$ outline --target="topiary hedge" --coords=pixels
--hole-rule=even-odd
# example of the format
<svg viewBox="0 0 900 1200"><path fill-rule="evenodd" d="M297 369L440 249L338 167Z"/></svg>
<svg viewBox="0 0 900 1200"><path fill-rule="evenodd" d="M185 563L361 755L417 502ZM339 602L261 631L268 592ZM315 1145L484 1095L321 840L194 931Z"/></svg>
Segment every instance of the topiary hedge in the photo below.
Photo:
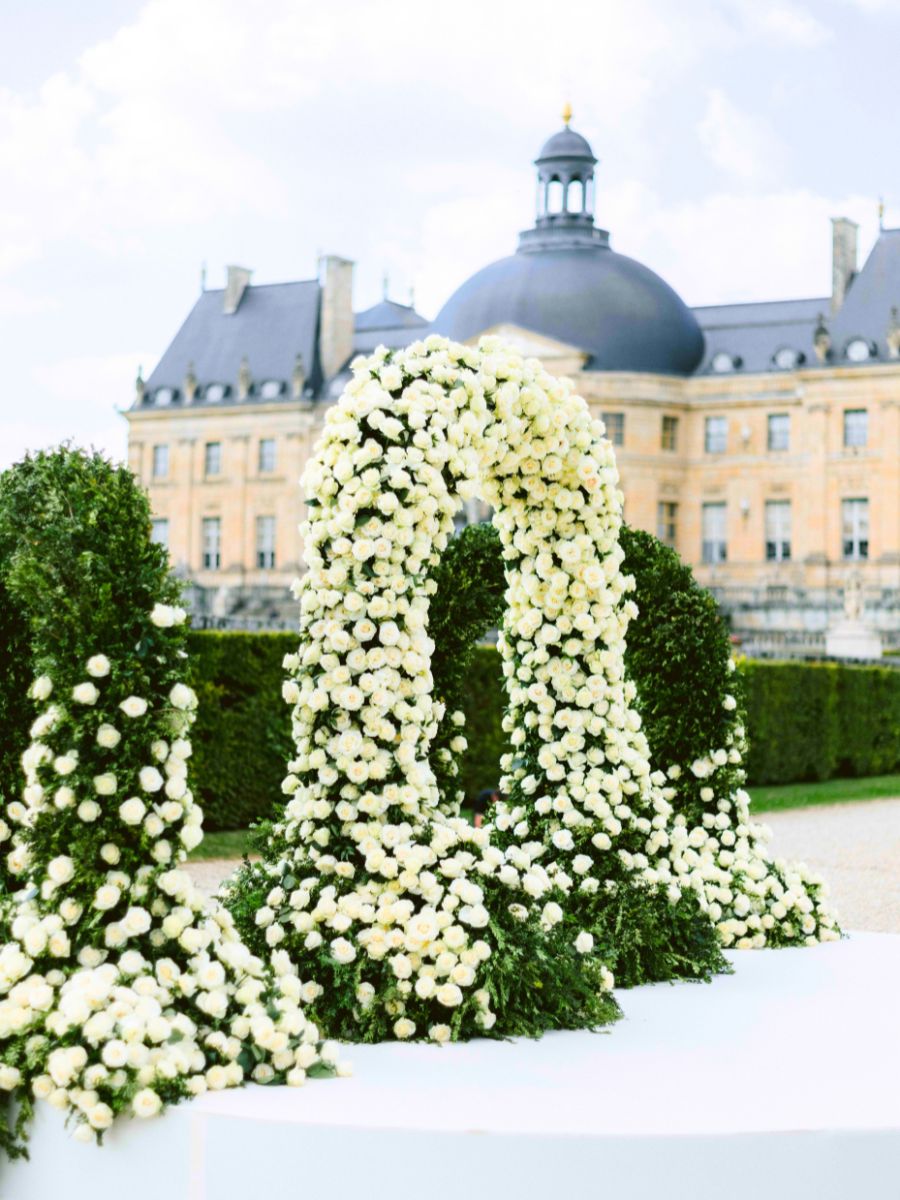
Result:
<svg viewBox="0 0 900 1200"><path fill-rule="evenodd" d="M743 687L749 744L746 764L750 786L890 773L900 769L900 671L887 668L743 660L734 680ZM237 828L271 815L273 804L281 802L281 782L291 747L289 709L280 696L283 656L297 649L293 633L229 633L194 631L189 636L192 684L199 697L198 717L193 729L195 788L209 830ZM482 788L497 785L500 757L506 747L501 725L504 700L499 656L493 646L478 646L461 673L459 706L466 714L465 734L470 744L460 767L459 787L470 799Z"/></svg>
<svg viewBox="0 0 900 1200"><path fill-rule="evenodd" d="M747 765L750 784L785 783L804 780L822 780L838 776L859 776L890 773L900 768L900 671L891 668L846 666L834 663L742 662L739 669L745 684L749 741Z"/></svg>
<svg viewBox="0 0 900 1200"><path fill-rule="evenodd" d="M282 798L281 785L292 749L289 708L280 695L285 674L281 663L285 655L296 650L297 637L292 633L260 633L191 631L188 642L190 678L198 697L198 712L192 735L195 793L204 813L207 830L240 828L272 815L273 804Z"/></svg>

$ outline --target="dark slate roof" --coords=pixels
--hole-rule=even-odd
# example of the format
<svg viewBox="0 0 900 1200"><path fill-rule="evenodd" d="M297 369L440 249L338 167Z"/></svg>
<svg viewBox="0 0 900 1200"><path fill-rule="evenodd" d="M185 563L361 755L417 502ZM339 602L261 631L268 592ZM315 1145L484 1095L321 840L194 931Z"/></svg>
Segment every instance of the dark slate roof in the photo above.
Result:
<svg viewBox="0 0 900 1200"><path fill-rule="evenodd" d="M804 355L802 365L817 367L819 363L813 348L814 333L821 315L831 339L831 352L827 365L863 369L889 360L886 338L893 307L900 307L900 229L882 230L866 262L851 282L840 311L831 315L831 297L809 299L698 307L693 309L706 337L706 350L698 373L712 373L712 361L718 353L729 354L736 363L735 370L741 373L765 372L780 369L773 359L779 349L789 347ZM873 348L870 358L856 362L847 358L846 349L850 342L861 338Z"/></svg>
<svg viewBox="0 0 900 1200"><path fill-rule="evenodd" d="M317 336L321 288L317 279L290 283L248 286L235 313L227 316L223 311L224 290L218 289L203 292L146 382L146 395L150 403L156 389L164 386L182 390L189 363L193 365L200 389L196 403L202 403L203 388L210 383L228 383L235 395L241 360L246 356L255 384L272 378L287 383L286 395L290 397L290 382L297 353L302 355L307 378L314 388L319 384Z"/></svg>
<svg viewBox="0 0 900 1200"><path fill-rule="evenodd" d="M882 231L862 269L852 283L840 310L831 322L826 322L832 337L833 362L842 361L846 344L856 337L862 337L875 345L877 361L887 359L888 353L885 339L893 307L900 307L900 228Z"/></svg>
<svg viewBox="0 0 900 1200"><path fill-rule="evenodd" d="M579 348L590 356L585 369L683 374L693 373L703 354L703 337L694 315L668 285L647 267L601 244L571 248L542 247L518 253L489 265L465 282L446 303L434 322L434 331L462 342L499 324L513 324Z"/></svg>
<svg viewBox="0 0 900 1200"><path fill-rule="evenodd" d="M354 350L359 353L369 353L381 344L391 348L400 348L423 336L431 323L412 307L385 299L355 316Z"/></svg>
<svg viewBox="0 0 900 1200"><path fill-rule="evenodd" d="M772 358L781 347L788 347L800 352L807 364L816 362L813 346L813 336L819 314L829 314L830 297L809 299L695 307L693 311L703 331L706 343L704 356L697 373L710 373L713 359L720 353L729 354L736 363L735 370L746 373L763 372L777 369Z"/></svg>
<svg viewBox="0 0 900 1200"><path fill-rule="evenodd" d="M584 137L567 127L552 136L544 143L536 160L537 164L549 159L585 159L593 163L597 161L590 145Z"/></svg>

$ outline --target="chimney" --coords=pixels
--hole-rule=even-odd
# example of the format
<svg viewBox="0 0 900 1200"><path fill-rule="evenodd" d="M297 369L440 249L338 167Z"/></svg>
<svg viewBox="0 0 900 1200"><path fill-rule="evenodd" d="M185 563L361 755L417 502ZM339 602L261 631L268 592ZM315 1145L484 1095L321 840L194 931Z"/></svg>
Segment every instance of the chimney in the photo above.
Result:
<svg viewBox="0 0 900 1200"><path fill-rule="evenodd" d="M832 292L831 311L833 315L840 310L850 286L857 272L857 256L858 224L845 217L832 218Z"/></svg>
<svg viewBox="0 0 900 1200"><path fill-rule="evenodd" d="M353 262L334 255L324 255L319 262L322 291L319 342L319 355L323 374L326 380L334 377L348 361L353 352L354 318L352 304Z"/></svg>
<svg viewBox="0 0 900 1200"><path fill-rule="evenodd" d="M236 313L246 289L250 284L252 271L236 265L227 265L227 281L224 296L223 311L225 315L232 315Z"/></svg>

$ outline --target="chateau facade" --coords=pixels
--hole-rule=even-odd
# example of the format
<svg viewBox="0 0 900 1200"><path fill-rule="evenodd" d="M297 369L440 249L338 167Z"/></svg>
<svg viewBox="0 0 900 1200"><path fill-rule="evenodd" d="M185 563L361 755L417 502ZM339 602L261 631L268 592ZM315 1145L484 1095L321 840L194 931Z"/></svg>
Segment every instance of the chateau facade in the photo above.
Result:
<svg viewBox="0 0 900 1200"><path fill-rule="evenodd" d="M883 230L865 265L857 270L856 227L843 217L833 221L831 297L690 308L650 269L614 251L593 216L595 158L588 143L567 125L540 150L536 225L521 235L517 252L479 272L454 292L434 321L387 299L362 313L352 311L352 263L328 255L315 280L255 287L246 269L230 267L226 288L204 292L129 409L129 463L151 495L155 535L191 586L192 607L201 617L276 625L294 622L288 587L302 569L300 474L322 427L324 412L342 391L352 358L381 344L398 347L434 331L468 343L492 332L575 380L616 446L628 521L673 545L728 612L735 635L750 653L822 653L827 625L840 613L848 587L861 594L865 620L879 629L886 647L900 647L900 230Z"/></svg>

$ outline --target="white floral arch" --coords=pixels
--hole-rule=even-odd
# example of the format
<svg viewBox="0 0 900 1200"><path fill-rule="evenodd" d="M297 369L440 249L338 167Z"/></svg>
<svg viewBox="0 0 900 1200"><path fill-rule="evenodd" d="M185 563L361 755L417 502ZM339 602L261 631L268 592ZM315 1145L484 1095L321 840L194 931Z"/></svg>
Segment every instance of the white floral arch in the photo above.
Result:
<svg viewBox="0 0 900 1200"><path fill-rule="evenodd" d="M566 924L566 895L593 896L614 876L666 891L669 904L678 904L683 891L664 851L671 808L652 770L623 666L624 634L633 609L618 543L622 500L612 448L582 399L540 367L486 338L476 350L433 337L399 353L381 352L355 365L354 378L333 410L304 480L312 510L305 534L308 571L299 587L301 634L299 652L286 660L297 753L283 787L290 798L264 864L236 887L274 884L255 918L270 946L284 945L312 973L309 996L326 1010L352 982L357 1015L386 1007L394 1036L445 1039L467 1027L460 1011L475 997L474 1030L490 1029L497 1015L485 965L496 948L483 932L501 910L524 920L537 909L544 931L556 928L581 955L594 946L589 929ZM509 601L501 640L515 746L520 760L502 830L477 832L446 814L451 800L439 794L429 755L444 709L432 693L428 573L447 544L459 504L476 492L493 507L504 549ZM600 990L611 987L612 976L596 963ZM450 752L465 746L461 733Z"/></svg>
<svg viewBox="0 0 900 1200"><path fill-rule="evenodd" d="M297 753L283 787L289 798L261 866L247 869L231 886L236 911L255 898L254 923L270 947L281 946L310 978L303 993L330 1034L370 1038L427 1036L437 1041L489 1030L523 1032L609 1020L612 1011L560 998L581 977L601 996L613 983L607 965L593 953L598 909L615 894L629 929L683 930L686 944L701 946L693 961L644 978L710 974L724 967L716 942L761 945L762 921L800 914L818 937L836 936L833 919L808 917L814 908L801 873L779 878L741 814L691 830L671 810L678 767L654 773L624 665L625 633L635 609L618 542L622 505L613 450L583 399L541 366L487 338L475 349L431 337L397 353L383 349L355 363L353 379L326 418L326 429L304 477L311 512L305 531L308 572L299 585L300 649L285 661ZM454 798L440 794L432 765L434 740L445 714L433 691L428 617L431 569L448 543L460 503L476 493L494 508L509 588L500 644L509 703L505 723L515 751L506 781L510 796L492 829L475 831L452 815ZM510 983L509 963L522 965L530 956L554 958L534 986L545 990L539 1014L523 1026L514 1011L532 998ZM519 928L537 926L547 942L519 943ZM711 812L730 812L730 804L709 789ZM441 754L457 755L466 747L462 731Z"/></svg>

